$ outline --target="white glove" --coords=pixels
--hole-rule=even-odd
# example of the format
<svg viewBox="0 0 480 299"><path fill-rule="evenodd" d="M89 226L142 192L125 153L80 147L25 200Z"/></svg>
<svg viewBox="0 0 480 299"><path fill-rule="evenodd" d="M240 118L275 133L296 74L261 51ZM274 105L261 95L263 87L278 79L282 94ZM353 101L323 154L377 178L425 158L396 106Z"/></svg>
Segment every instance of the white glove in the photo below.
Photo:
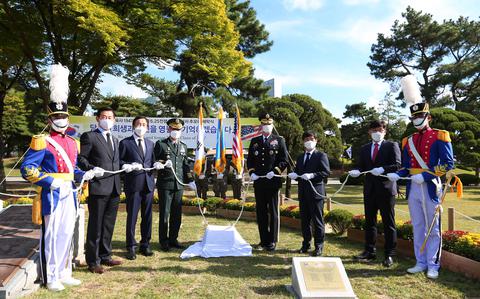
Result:
<svg viewBox="0 0 480 299"><path fill-rule="evenodd" d="M196 185L194 181L193 181L189 183L188 182L188 187L193 190L197 190L197 189Z"/></svg>
<svg viewBox="0 0 480 299"><path fill-rule="evenodd" d="M160 162L155 162L153 165L153 166L156 170L160 170L165 168L165 165Z"/></svg>
<svg viewBox="0 0 480 299"><path fill-rule="evenodd" d="M266 174L267 179L272 179L275 175L273 171L271 171Z"/></svg>
<svg viewBox="0 0 480 299"><path fill-rule="evenodd" d="M205 174L200 174L199 177L200 181L201 180L205 179Z"/></svg>
<svg viewBox="0 0 480 299"><path fill-rule="evenodd" d="M421 184L425 182L424 178L422 174L418 174L411 176L412 183L413 182L417 184Z"/></svg>
<svg viewBox="0 0 480 299"><path fill-rule="evenodd" d="M55 190L59 188L63 185L64 181L64 180L56 178L54 178L50 186L51 191L52 190Z"/></svg>
<svg viewBox="0 0 480 299"><path fill-rule="evenodd" d="M139 171L143 169L143 165L139 163L136 162L132 163L133 169L134 170L135 170Z"/></svg>
<svg viewBox="0 0 480 299"><path fill-rule="evenodd" d="M95 174L93 170L88 170L90 171L86 171L83 176L83 179L86 181L88 181L94 178L95 176Z"/></svg>
<svg viewBox="0 0 480 299"><path fill-rule="evenodd" d="M378 176L384 173L384 168L382 167L377 167L379 168L374 168L371 170L371 174L375 176Z"/></svg>
<svg viewBox="0 0 480 299"><path fill-rule="evenodd" d="M164 165L165 168L172 168L173 165L171 160L167 160Z"/></svg>
<svg viewBox="0 0 480 299"><path fill-rule="evenodd" d="M351 177L355 178L360 176L361 174L362 173L358 170L355 169L348 172L348 173Z"/></svg>
<svg viewBox="0 0 480 299"><path fill-rule="evenodd" d="M302 175L301 174L301 178L304 180L310 180L314 178L314 174L312 173L306 173Z"/></svg>
<svg viewBox="0 0 480 299"><path fill-rule="evenodd" d="M252 181L257 181L255 180L259 179L258 175L257 175L254 173L253 172L250 176L250 177Z"/></svg>
<svg viewBox="0 0 480 299"><path fill-rule="evenodd" d="M288 174L288 177L292 180L296 180L298 178L298 174L294 173L296 172L292 172Z"/></svg>
<svg viewBox="0 0 480 299"><path fill-rule="evenodd" d="M217 173L217 179L223 179L224 175L223 173Z"/></svg>
<svg viewBox="0 0 480 299"><path fill-rule="evenodd" d="M124 164L122 167L123 171L124 169L126 173L129 173L134 170L134 166L131 164Z"/></svg>
<svg viewBox="0 0 480 299"><path fill-rule="evenodd" d="M387 175L388 179L392 182L395 182L399 180L400 178L400 176L398 174L394 173L388 173Z"/></svg>
<svg viewBox="0 0 480 299"><path fill-rule="evenodd" d="M239 180L243 178L242 174L238 174L234 177L238 180Z"/></svg>
<svg viewBox="0 0 480 299"><path fill-rule="evenodd" d="M99 167L94 167L93 170L94 174L95 172L95 177L102 177L104 175L105 171L105 170Z"/></svg>

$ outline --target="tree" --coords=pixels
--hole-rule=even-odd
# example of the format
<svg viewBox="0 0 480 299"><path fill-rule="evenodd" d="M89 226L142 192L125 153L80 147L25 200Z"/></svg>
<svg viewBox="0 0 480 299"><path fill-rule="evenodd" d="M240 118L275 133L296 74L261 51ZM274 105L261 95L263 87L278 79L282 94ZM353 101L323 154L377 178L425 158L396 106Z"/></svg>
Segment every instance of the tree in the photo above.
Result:
<svg viewBox="0 0 480 299"><path fill-rule="evenodd" d="M400 106L393 97L393 91L391 90L386 93L384 97L379 103L379 117L387 123L387 132L385 138L397 141L400 141L406 129L407 125L405 121L405 115L401 115L399 110Z"/></svg>
<svg viewBox="0 0 480 299"><path fill-rule="evenodd" d="M192 71L201 71L207 76L222 84L229 84L235 77L247 76L250 64L244 59L241 51L236 50L239 40L234 24L227 18L224 1L216 0L196 1L186 0L168 1L164 0L144 1L139 0L125 1L80 0L58 1L54 0L44 1L24 1L2 0L0 4L0 25L20 48L30 68L44 106L48 103L47 81L44 71L51 62L58 62L68 67L70 71L70 91L69 102L72 112L83 113L96 91L96 84L103 73L131 78L142 72L150 65L162 68L167 61L191 61L189 66ZM43 46L39 49L35 46L39 43Z"/></svg>
<svg viewBox="0 0 480 299"><path fill-rule="evenodd" d="M363 102L346 106L346 110L343 115L344 118L348 118L353 119L353 122L341 126L341 132L344 143L352 145L352 160L356 163L359 156L360 149L362 145L367 143L370 141L370 137L368 135L368 130L369 122L376 119L379 119L379 115L377 111L372 107L367 108L366 103Z"/></svg>
<svg viewBox="0 0 480 299"><path fill-rule="evenodd" d="M432 19L432 15L420 12L409 7L402 15L404 22L396 20L391 29L391 35L378 34L377 41L371 48L370 62L367 64L372 74L376 78L389 82L394 82L404 75L417 73L422 77L419 81L423 97L432 106L442 106L448 104L453 104L457 110L468 111L474 104L478 105L480 88L479 78L480 74L480 38L480 22L461 17L455 21L451 20L438 23Z"/></svg>
<svg viewBox="0 0 480 299"><path fill-rule="evenodd" d="M2 121L2 137L5 141L4 155L9 156L14 150L20 150L28 146L28 142L32 134L29 128L27 119L28 117L28 112L26 108L25 101L24 92L20 92L12 88L7 94L5 98L4 115Z"/></svg>
<svg viewBox="0 0 480 299"><path fill-rule="evenodd" d="M116 116L121 117L132 117L140 115L148 117L152 117L156 116L156 110L153 104L148 103L141 99L125 96L107 96L100 101L93 103L92 107L97 110L101 107L110 107L115 110Z"/></svg>

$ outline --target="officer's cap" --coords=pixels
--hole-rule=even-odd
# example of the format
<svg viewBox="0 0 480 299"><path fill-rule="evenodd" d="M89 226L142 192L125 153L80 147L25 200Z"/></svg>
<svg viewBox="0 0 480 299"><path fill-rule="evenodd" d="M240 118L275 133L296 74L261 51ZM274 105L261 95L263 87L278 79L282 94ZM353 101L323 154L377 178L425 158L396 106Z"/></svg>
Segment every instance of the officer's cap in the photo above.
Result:
<svg viewBox="0 0 480 299"><path fill-rule="evenodd" d="M262 113L261 115L260 113L259 119L262 125L266 125L273 124L273 118L267 113Z"/></svg>
<svg viewBox="0 0 480 299"><path fill-rule="evenodd" d="M178 130L182 129L184 125L184 121L178 118L172 118L167 121L167 125L171 128L177 130Z"/></svg>

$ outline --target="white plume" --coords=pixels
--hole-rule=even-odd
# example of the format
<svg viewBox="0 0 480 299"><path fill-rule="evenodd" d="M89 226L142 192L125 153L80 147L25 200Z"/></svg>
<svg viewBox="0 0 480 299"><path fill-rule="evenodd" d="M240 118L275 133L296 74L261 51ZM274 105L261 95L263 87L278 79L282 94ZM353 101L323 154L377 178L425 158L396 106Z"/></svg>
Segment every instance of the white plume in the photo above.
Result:
<svg viewBox="0 0 480 299"><path fill-rule="evenodd" d="M67 102L69 91L69 84L68 80L69 72L68 68L65 67L60 64L55 64L51 66L49 87L50 91L50 101L57 103Z"/></svg>
<svg viewBox="0 0 480 299"><path fill-rule="evenodd" d="M403 93L404 97L406 100L407 104L411 105L423 102L422 96L421 95L420 88L415 77L415 76L411 75L411 74L406 76L401 79L401 86Z"/></svg>

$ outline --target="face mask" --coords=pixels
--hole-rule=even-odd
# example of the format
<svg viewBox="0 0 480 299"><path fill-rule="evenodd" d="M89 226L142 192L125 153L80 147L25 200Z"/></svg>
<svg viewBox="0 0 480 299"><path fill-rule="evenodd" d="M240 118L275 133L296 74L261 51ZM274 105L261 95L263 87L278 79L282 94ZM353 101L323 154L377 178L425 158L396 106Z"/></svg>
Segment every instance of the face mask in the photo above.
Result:
<svg viewBox="0 0 480 299"><path fill-rule="evenodd" d="M142 126L139 126L134 129L135 134L140 137L143 137L147 131L147 128Z"/></svg>
<svg viewBox="0 0 480 299"><path fill-rule="evenodd" d="M113 120L105 119L101 119L99 122L100 127L105 130L109 131L113 126L114 124Z"/></svg>
<svg viewBox="0 0 480 299"><path fill-rule="evenodd" d="M52 127L55 131L63 133L65 132L68 126L68 119L66 118L62 119L56 119L52 121Z"/></svg>
<svg viewBox="0 0 480 299"><path fill-rule="evenodd" d="M372 134L371 132L371 137L374 142L379 142L383 140L385 135L384 133L378 132L373 132Z"/></svg>
<svg viewBox="0 0 480 299"><path fill-rule="evenodd" d="M412 122L414 126L417 130L421 130L428 124L427 117L426 115L424 118L415 118Z"/></svg>
<svg viewBox="0 0 480 299"><path fill-rule="evenodd" d="M179 139L181 136L181 131L179 130L173 130L170 132L170 136L174 139Z"/></svg>
<svg viewBox="0 0 480 299"><path fill-rule="evenodd" d="M267 134L270 134L273 130L273 125L263 125L262 127L262 131Z"/></svg>
<svg viewBox="0 0 480 299"><path fill-rule="evenodd" d="M304 147L305 145L306 150L310 151L314 149L315 149L317 143L315 142L317 141L310 141L312 140L304 142Z"/></svg>

